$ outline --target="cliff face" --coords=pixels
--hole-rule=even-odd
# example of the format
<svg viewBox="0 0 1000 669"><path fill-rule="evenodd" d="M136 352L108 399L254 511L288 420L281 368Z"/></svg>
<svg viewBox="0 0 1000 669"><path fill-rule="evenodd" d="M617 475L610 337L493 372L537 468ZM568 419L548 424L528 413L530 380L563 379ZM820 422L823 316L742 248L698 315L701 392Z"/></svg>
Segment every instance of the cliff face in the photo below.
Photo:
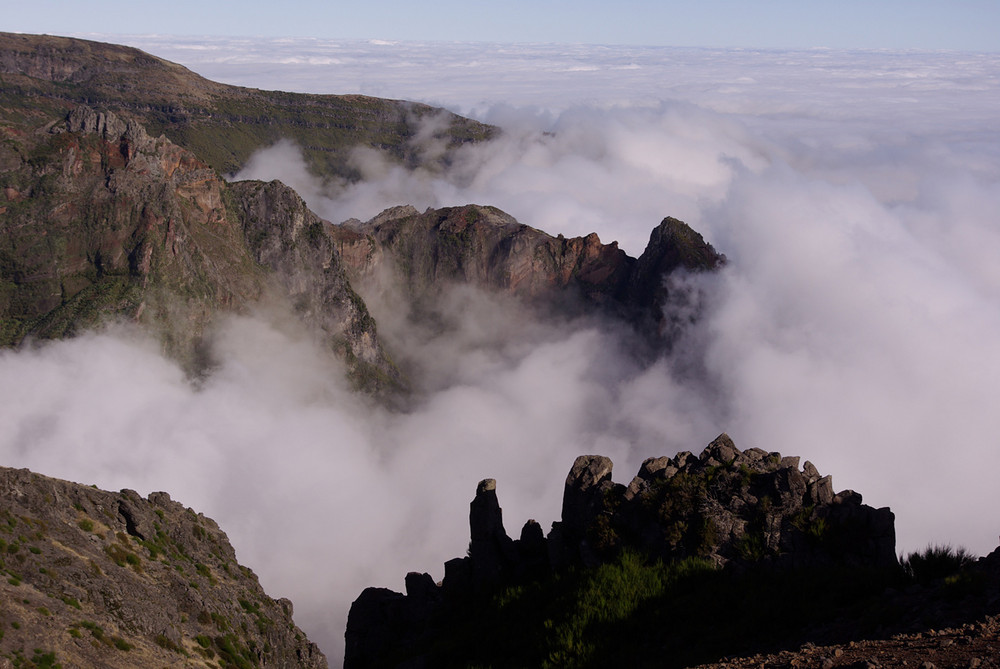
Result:
<svg viewBox="0 0 1000 669"><path fill-rule="evenodd" d="M279 182L265 183L257 182L237 182L230 185L235 210L242 223L244 235L257 262L271 271L273 281L290 302L301 320L322 335L332 349L347 363L350 375L357 388L384 394L405 390L406 384L379 339L376 324L362 299L354 290L347 277L342 259L329 234L333 226L310 211L296 192Z"/></svg>
<svg viewBox="0 0 1000 669"><path fill-rule="evenodd" d="M164 329L170 350L186 359L200 336L213 311L245 303L259 296L263 274L248 253L238 221L226 209L224 181L195 156L163 138L152 140L138 123L79 106L64 121L28 129L6 128L0 171L4 199L0 207L0 277L3 281L0 296L3 344L16 344L28 335L45 338L65 336L91 326L109 313Z"/></svg>
<svg viewBox="0 0 1000 669"><path fill-rule="evenodd" d="M163 137L152 139L137 122L78 106L62 121L26 131L7 128L0 163L0 233L0 345L18 345L25 337L50 338L69 336L114 317L137 322L159 333L167 351L195 373L207 360L202 336L220 313L245 311L269 287L296 306L300 315L345 362L358 388L386 393L402 388L402 380L381 345L363 301L351 289L325 227L294 192L280 184L227 184L209 166Z"/></svg>
<svg viewBox="0 0 1000 669"><path fill-rule="evenodd" d="M468 206L430 210L421 214L409 205L388 210L365 224L352 226L358 235L339 234L337 240L352 273L360 277L376 273L389 264L413 297L421 297L443 285L463 283L529 298L549 296L555 291L572 287L593 300L612 299L622 292L634 261L614 245L602 245L596 234L576 239L556 238L521 223L494 207Z"/></svg>
<svg viewBox="0 0 1000 669"><path fill-rule="evenodd" d="M410 205L391 209L365 223L353 222L334 229L333 235L350 277L361 286L390 274L393 284L403 286L409 298L417 303L433 298L443 287L459 283L514 295L532 303L578 311L602 310L663 332L664 316L661 309L670 295L666 279L675 272L713 271L721 267L726 259L683 222L667 217L652 233L648 247L638 259L632 258L613 243L603 245L596 233L577 238L555 237L523 224L494 207L471 205L430 210L420 213Z"/></svg>
<svg viewBox="0 0 1000 669"><path fill-rule="evenodd" d="M187 666L289 667L326 668L326 659L293 622L291 602L268 598L252 571L240 565L224 532L210 519L171 500L166 493L152 493L147 500L130 490L113 493L41 476L27 470L0 469L0 567L3 571L0 655L19 667L32 660L37 666L140 667Z"/></svg>

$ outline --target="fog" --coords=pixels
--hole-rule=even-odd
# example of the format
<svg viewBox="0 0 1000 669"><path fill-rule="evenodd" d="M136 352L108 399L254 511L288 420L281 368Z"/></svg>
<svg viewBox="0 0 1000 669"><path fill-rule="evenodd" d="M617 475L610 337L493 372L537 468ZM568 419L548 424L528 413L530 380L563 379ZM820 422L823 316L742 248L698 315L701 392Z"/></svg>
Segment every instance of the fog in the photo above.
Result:
<svg viewBox="0 0 1000 669"><path fill-rule="evenodd" d="M563 480L576 454L603 453L615 460L616 480L627 483L645 457L699 450L723 430L742 448L757 447L809 459L835 483L895 512L899 553L945 542L987 554L998 542L1000 413L992 406L1000 393L1000 140L1000 55L947 53L745 51L582 47L215 41L188 42L146 37L142 47L188 65L207 76L259 87L366 93L430 101L502 126L503 137L487 145L464 148L446 175L404 171L361 149L351 158L367 178L357 185L324 181L305 171L297 147L286 141L257 154L240 177L281 178L300 190L314 209L332 221L369 218L390 205L494 204L535 228L571 236L593 232L638 256L654 226L668 214L687 221L730 260L721 275L678 278L704 314L671 355L643 365L630 358L627 338L611 323L541 320L508 301L464 289L441 300L445 331L417 328L373 298L373 309L394 354L417 369L424 394L410 413L391 413L345 389L342 368L273 310L225 321L214 337L220 368L196 387L141 334L124 328L0 355L0 449L4 463L111 489L161 490L217 520L271 595L292 598L298 622L338 665L348 604L369 584L401 589L406 571L426 571L440 579L443 560L465 554L469 505L479 479L495 477L509 534L533 517L546 527L558 517Z"/></svg>

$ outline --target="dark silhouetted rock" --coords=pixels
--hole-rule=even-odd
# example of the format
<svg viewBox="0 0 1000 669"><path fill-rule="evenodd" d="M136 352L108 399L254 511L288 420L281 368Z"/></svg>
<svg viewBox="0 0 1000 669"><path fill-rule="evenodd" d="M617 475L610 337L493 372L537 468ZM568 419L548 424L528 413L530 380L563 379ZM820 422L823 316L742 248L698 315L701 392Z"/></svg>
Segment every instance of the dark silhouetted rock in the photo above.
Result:
<svg viewBox="0 0 1000 669"><path fill-rule="evenodd" d="M476 496L470 505L470 520L471 540L469 554L473 568L473 577L478 587L483 587L495 584L501 577L515 567L518 562L517 554L514 548L514 543L506 533L502 518L502 510L499 505L496 493L496 482L492 479L485 479L478 484Z"/></svg>
<svg viewBox="0 0 1000 669"><path fill-rule="evenodd" d="M538 523L529 520L515 542L504 531L494 480L482 480L470 508L471 545L468 557L447 561L442 586L432 586L430 576L413 574L407 576L407 594L365 591L352 608L348 634L348 668L396 664L387 658L408 658L419 666L436 666L431 641L450 634L445 620L458 620L507 584L538 582L568 569L585 570L616 559L624 550L638 553L652 562L698 557L738 573L831 567L881 570L898 568L892 511L864 506L859 495L849 490L834 496L831 480L808 461L800 472L799 459L757 449L739 450L728 436L722 433L697 457L685 451L671 458L648 458L627 487L612 481L612 461L604 456L589 455L577 457L565 481L562 516L545 538Z"/></svg>

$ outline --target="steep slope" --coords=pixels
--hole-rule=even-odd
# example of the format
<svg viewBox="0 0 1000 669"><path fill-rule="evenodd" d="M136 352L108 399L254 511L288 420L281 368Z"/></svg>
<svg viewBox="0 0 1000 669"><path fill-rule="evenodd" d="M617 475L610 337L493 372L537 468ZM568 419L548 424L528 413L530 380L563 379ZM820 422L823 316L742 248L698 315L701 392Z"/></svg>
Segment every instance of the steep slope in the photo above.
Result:
<svg viewBox="0 0 1000 669"><path fill-rule="evenodd" d="M355 387L385 395L405 388L406 383L380 342L375 322L362 299L354 290L347 277L342 260L330 237L331 224L315 215L294 191L278 181L267 183L245 181L230 184L229 189L248 244L257 261L271 270L274 281L294 307L296 315L306 324L322 335L332 349L346 362Z"/></svg>
<svg viewBox="0 0 1000 669"><path fill-rule="evenodd" d="M57 118L81 103L138 119L154 137L164 133L171 141L194 152L201 160L222 173L235 173L255 150L286 138L299 143L316 174L354 179L358 176L347 159L355 146L368 146L403 164L432 166L449 160L450 150L464 142L484 140L497 132L493 128L426 105L354 95L309 95L250 89L210 82L183 67L129 47L70 38L0 33L0 119L20 121L41 115Z"/></svg>
<svg viewBox="0 0 1000 669"><path fill-rule="evenodd" d="M139 123L78 106L63 120L36 127L0 126L5 141L0 146L0 345L17 345L27 337L50 338L66 337L114 317L137 322L159 333L167 351L196 373L210 361L203 335L221 313L247 311L269 289L296 307L346 363L358 386L377 391L399 388L400 377L380 345L373 320L349 284L320 223L293 191L279 184L229 185L201 160L163 137L152 139Z"/></svg>
<svg viewBox="0 0 1000 669"><path fill-rule="evenodd" d="M291 602L268 598L252 571L240 565L224 532L210 519L170 499L166 493L152 493L147 500L128 489L115 494L21 470L0 468L0 568L5 574L0 586L0 656L19 666L154 668L166 666L302 667L319 669L327 667L326 659L293 622Z"/></svg>
<svg viewBox="0 0 1000 669"><path fill-rule="evenodd" d="M0 256L2 344L16 344L26 336L61 337L91 326L108 313L164 328L169 349L187 359L215 309L244 303L260 296L264 276L244 244L238 220L226 210L225 183L204 162L164 138L152 139L138 123L78 106L62 121L30 129L5 126L0 172L4 203L0 207Z"/></svg>

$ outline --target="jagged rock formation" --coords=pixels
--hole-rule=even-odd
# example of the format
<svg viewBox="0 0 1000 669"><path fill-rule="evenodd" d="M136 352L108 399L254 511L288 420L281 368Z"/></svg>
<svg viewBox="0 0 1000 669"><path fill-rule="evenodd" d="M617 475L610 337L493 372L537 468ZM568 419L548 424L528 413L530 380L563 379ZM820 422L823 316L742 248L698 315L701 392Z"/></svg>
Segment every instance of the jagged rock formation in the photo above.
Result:
<svg viewBox="0 0 1000 669"><path fill-rule="evenodd" d="M130 47L62 37L0 33L0 106L9 118L59 117L82 103L138 119L154 137L162 134L222 173L236 173L255 150L287 138L297 142L317 174L355 179L359 176L348 158L356 146L367 146L404 165L430 167L450 161L452 150L463 143L487 139L497 132L494 128L426 105L354 95L310 95L243 88L209 81L180 66Z"/></svg>
<svg viewBox="0 0 1000 669"><path fill-rule="evenodd" d="M636 549L651 557L669 560L695 556L709 559L719 565L745 566L764 562L777 566L862 565L881 567L896 565L894 518L889 508L875 509L863 504L861 495L848 489L834 495L830 476L821 476L808 460L799 470L799 459L753 448L740 452L729 437L723 433L698 456L683 451L672 458L649 458L628 486L612 482L612 462L604 456L578 456L565 482L561 517L543 543L550 568L558 570L576 565L596 566L623 549ZM468 586L478 587L521 574L539 553L537 541L511 541L504 532L494 482L480 484L470 517L472 547L468 558L446 564L446 583L449 571L473 575ZM521 535L537 538L536 523L530 520Z"/></svg>
<svg viewBox="0 0 1000 669"><path fill-rule="evenodd" d="M376 325L363 300L354 290L345 273L342 260L329 235L332 225L315 215L296 192L278 181L267 182L233 182L229 188L247 242L256 261L270 270L274 279L303 322L322 334L340 357L346 361L355 387L382 394L400 391L405 388L405 382L379 339Z"/></svg>
<svg viewBox="0 0 1000 669"><path fill-rule="evenodd" d="M29 133L8 130L0 165L4 202L0 224L0 344L16 345L26 337L49 338L71 335L111 317L136 321L160 333L167 351L195 372L207 362L203 336L219 312L244 312L270 286L297 308L304 320L322 334L344 361L358 386L376 392L399 390L403 383L379 341L373 320L349 284L321 222L293 191L279 184L227 184L214 170L164 137L152 139L136 121L78 106L64 120Z"/></svg>
<svg viewBox="0 0 1000 669"><path fill-rule="evenodd" d="M672 458L649 458L628 486L611 482L612 461L602 456L579 456L566 479L561 520L545 538L537 522L529 520L516 541L505 533L494 480L481 481L470 509L471 542L467 556L446 562L444 580L436 587L427 574L408 574L405 595L384 589L367 588L352 605L346 635L345 668L394 666L403 660L434 663L442 658L429 649L448 647L448 629L443 621L475 616L478 609L490 609L491 594L506 586L521 584L528 589L559 579L559 575L599 567L629 551L666 564L693 557L725 567L729 574L763 570L770 573L823 569L896 569L893 514L887 509L875 509L861 503L861 495L850 490L834 494L830 477L823 477L809 461L799 470L799 459L756 449L738 450L724 433L697 457L685 451Z"/></svg>
<svg viewBox="0 0 1000 669"><path fill-rule="evenodd" d="M471 205L430 210L420 213L411 206L394 207L365 223L352 221L334 230L335 240L352 279L361 286L390 273L393 285L405 286L408 298L418 303L433 298L443 287L459 283L514 295L531 302L573 310L601 308L636 323L648 321L662 331L664 317L661 310L669 295L665 279L677 271L699 272L718 269L726 260L697 233L678 219L666 218L653 230L649 244L638 260L630 257L614 243L602 244L596 232L581 238L554 237L522 223L494 207Z"/></svg>
<svg viewBox="0 0 1000 669"><path fill-rule="evenodd" d="M152 493L146 500L130 489L113 493L20 470L0 468L0 568L3 572L0 620L0 662L6 666L35 666L151 668L170 666L303 667L325 669L327 660L292 621L292 602L268 598L252 571L240 565L225 533L210 519L170 499L166 493Z"/></svg>
<svg viewBox="0 0 1000 669"><path fill-rule="evenodd" d="M225 184L214 170L165 138L152 139L137 122L78 106L62 121L26 132L7 127L0 169L4 197L0 247L0 315L3 319L2 344L16 344L28 335L45 338L65 336L92 326L108 314L163 327L169 350L189 360L212 312L258 298L264 275L247 250L239 223L226 209Z"/></svg>
<svg viewBox="0 0 1000 669"><path fill-rule="evenodd" d="M359 97L303 96L247 90L206 81L181 67L133 49L87 41L0 33L0 201L0 346L18 346L23 340L68 337L114 318L136 322L158 333L166 351L196 375L213 363L205 337L220 312L245 312L264 295L276 294L344 360L356 387L398 400L409 385L382 344L364 299L375 277L389 277L417 313L433 313L433 299L447 286L459 283L514 295L547 313L612 313L654 336L656 347L670 341L672 317L660 308L670 297L664 278L678 271L715 270L724 260L688 226L668 217L652 234L649 247L637 261L593 234L573 239L554 237L522 224L495 208L472 205L417 213L411 206L390 209L366 224L334 226L316 217L292 191L278 184L226 184L217 170L238 168L252 150L284 136L305 140L325 175L343 176L347 147L368 143L410 166L448 159L448 150L425 156L415 142L422 118L439 113L431 108ZM490 137L491 129L450 115L433 140L440 148Z"/></svg>

